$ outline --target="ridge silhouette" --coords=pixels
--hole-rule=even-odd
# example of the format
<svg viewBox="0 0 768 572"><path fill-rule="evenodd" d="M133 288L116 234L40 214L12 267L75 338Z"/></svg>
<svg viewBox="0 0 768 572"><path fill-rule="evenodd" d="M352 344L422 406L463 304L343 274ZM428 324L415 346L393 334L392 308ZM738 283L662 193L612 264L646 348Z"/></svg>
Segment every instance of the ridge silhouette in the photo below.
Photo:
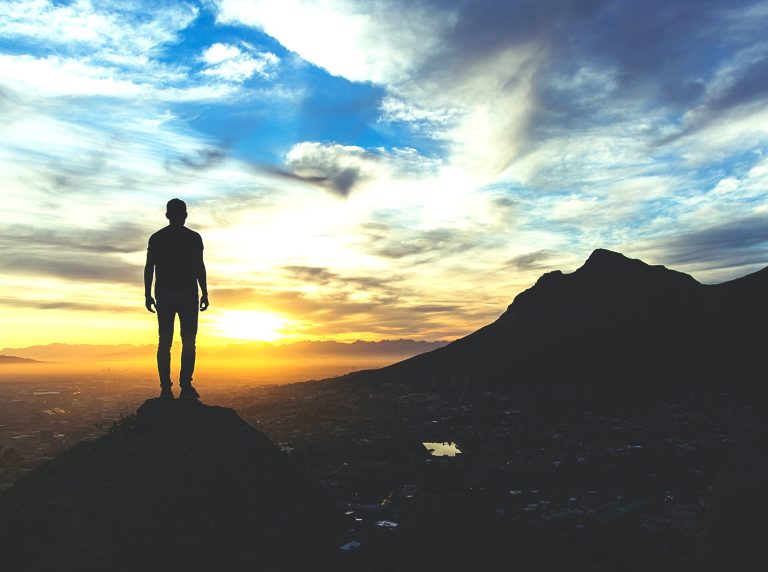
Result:
<svg viewBox="0 0 768 572"><path fill-rule="evenodd" d="M542 275L532 287L520 293L497 320L445 346L380 369L361 371L346 375L342 379L362 381L392 381L431 385L517 384L551 382L566 385L595 387L605 396L636 398L636 394L665 387L731 383L750 385L764 372L764 331L768 318L768 268L716 286L701 284L689 275L661 266L653 266L606 249L596 249L579 269L567 274L557 270Z"/></svg>
<svg viewBox="0 0 768 572"><path fill-rule="evenodd" d="M171 400L158 398L146 401L133 416L120 420L109 433L93 441L79 443L50 462L22 478L0 498L0 552L5 570L239 570L295 570L322 565L329 553L332 512L318 486L264 435L243 421L232 409L205 405L196 400Z"/></svg>

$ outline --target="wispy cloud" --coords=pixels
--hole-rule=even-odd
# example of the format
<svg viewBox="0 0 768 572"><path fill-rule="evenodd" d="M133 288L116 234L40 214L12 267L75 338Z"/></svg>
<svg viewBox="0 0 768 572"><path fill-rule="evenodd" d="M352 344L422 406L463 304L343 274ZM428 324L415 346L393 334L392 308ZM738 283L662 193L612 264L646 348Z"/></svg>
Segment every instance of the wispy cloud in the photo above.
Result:
<svg viewBox="0 0 768 572"><path fill-rule="evenodd" d="M367 150L357 146L348 146L315 142L301 142L290 149L286 156L285 165L288 173L301 180L324 186L342 197L346 197L357 187L375 178L379 181L407 176L420 177L434 172L440 163L420 154L413 149L405 148Z"/></svg>
<svg viewBox="0 0 768 572"><path fill-rule="evenodd" d="M698 230L654 239L636 245L636 251L647 257L662 261L666 264L694 270L706 270L705 277L716 279L735 277L743 273L745 268L765 266L768 262L768 227L765 215L731 221L727 223L702 228Z"/></svg>
<svg viewBox="0 0 768 572"><path fill-rule="evenodd" d="M106 282L137 283L141 272L141 267L128 264L113 256L99 255L98 256L79 253L46 252L28 249L20 251L0 253L0 261L5 269L4 273L37 276L47 276L70 280L93 282Z"/></svg>
<svg viewBox="0 0 768 572"><path fill-rule="evenodd" d="M4 200L0 296L13 301L26 288L28 309L54 304L37 286L67 291L61 312L89 312L88 284L99 284L99 290L138 288L147 234L162 224L165 200L179 195L190 204L190 225L203 231L214 290L222 304L290 314L303 335L392 336L424 332L448 338L482 324L546 269L573 269L593 247L608 247L686 269L707 280L732 276L768 261L761 223L768 197L768 42L763 41L768 12L760 1L619 2L406 0L236 0L147 2L11 1L0 4L0 122L4 136L0 151L0 183Z"/></svg>
<svg viewBox="0 0 768 572"><path fill-rule="evenodd" d="M257 74L266 78L271 77L274 69L279 62L279 58L273 53L260 51L245 43L240 46L229 44L215 43L204 50L201 59L206 66L202 71L203 75L211 76L234 82L242 82Z"/></svg>
<svg viewBox="0 0 768 572"><path fill-rule="evenodd" d="M104 253L129 253L146 248L146 238L147 226L124 221L115 223L88 228L79 227L69 228L61 226L50 228L27 225L10 225L0 224L0 245L5 252L19 248L52 249L77 252Z"/></svg>
<svg viewBox="0 0 768 572"><path fill-rule="evenodd" d="M551 258L556 254L548 250L540 250L538 251L531 252L524 254L518 255L509 260L509 264L519 270L540 269L545 267L543 263Z"/></svg>

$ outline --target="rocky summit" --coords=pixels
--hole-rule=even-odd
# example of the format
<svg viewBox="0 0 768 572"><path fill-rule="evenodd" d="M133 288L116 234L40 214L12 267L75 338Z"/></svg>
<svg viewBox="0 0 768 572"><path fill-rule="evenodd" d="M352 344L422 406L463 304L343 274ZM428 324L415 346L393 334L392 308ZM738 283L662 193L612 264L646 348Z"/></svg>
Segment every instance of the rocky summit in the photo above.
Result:
<svg viewBox="0 0 768 572"><path fill-rule="evenodd" d="M496 321L444 347L411 358L384 368L347 374L348 380L408 382L436 386L514 385L524 383L552 382L577 387L598 387L601 393L614 392L627 396L637 391L700 385L751 386L763 376L763 334L768 317L768 268L732 281L714 285L701 284L687 274L597 248L581 267L570 273L555 271L543 275L534 286L520 293Z"/></svg>
<svg viewBox="0 0 768 572"><path fill-rule="evenodd" d="M263 434L248 424L231 409L206 405L196 400L149 399L131 416L120 419L100 438L79 444L21 480L0 498L0 552L9 570L237 570L296 570L321 564L331 550L332 511L317 485Z"/></svg>

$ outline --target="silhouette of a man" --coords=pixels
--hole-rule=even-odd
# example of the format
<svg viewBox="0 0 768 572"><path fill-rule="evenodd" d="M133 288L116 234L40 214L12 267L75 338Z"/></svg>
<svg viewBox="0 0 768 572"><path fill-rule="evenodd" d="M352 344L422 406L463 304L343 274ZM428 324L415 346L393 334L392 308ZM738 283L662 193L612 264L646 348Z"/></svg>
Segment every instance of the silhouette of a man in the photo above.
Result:
<svg viewBox="0 0 768 572"><path fill-rule="evenodd" d="M171 349L173 338L175 317L178 313L182 343L181 366L179 381L181 389L179 398L199 398L199 394L192 385L192 376L195 364L195 347L198 324L198 309L203 312L209 307L206 271L203 259L203 243L200 234L184 226L187 217L186 204L177 197L168 201L166 215L169 225L151 235L148 242L147 257L144 273L145 305L148 311L157 313L159 338L157 353L157 364L161 389L160 397L173 398L171 375ZM155 299L151 294L153 275L155 279ZM198 300L198 283L202 295Z"/></svg>

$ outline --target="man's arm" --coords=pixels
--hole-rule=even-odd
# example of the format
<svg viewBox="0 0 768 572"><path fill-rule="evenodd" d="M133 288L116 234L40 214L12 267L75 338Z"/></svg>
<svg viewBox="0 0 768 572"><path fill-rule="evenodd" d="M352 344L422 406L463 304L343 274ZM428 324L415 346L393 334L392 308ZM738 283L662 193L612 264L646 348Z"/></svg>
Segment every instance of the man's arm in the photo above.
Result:
<svg viewBox="0 0 768 572"><path fill-rule="evenodd" d="M156 308L154 299L151 295L151 290L154 271L154 264L151 258L149 250L148 249L146 263L144 269L144 279L145 301L145 306L148 311L154 313L153 306Z"/></svg>
<svg viewBox="0 0 768 572"><path fill-rule="evenodd" d="M200 311L205 311L209 306L207 283L207 275L205 265L203 259L203 254L201 249L199 264L197 272L197 279L199 283L201 291L200 307Z"/></svg>

